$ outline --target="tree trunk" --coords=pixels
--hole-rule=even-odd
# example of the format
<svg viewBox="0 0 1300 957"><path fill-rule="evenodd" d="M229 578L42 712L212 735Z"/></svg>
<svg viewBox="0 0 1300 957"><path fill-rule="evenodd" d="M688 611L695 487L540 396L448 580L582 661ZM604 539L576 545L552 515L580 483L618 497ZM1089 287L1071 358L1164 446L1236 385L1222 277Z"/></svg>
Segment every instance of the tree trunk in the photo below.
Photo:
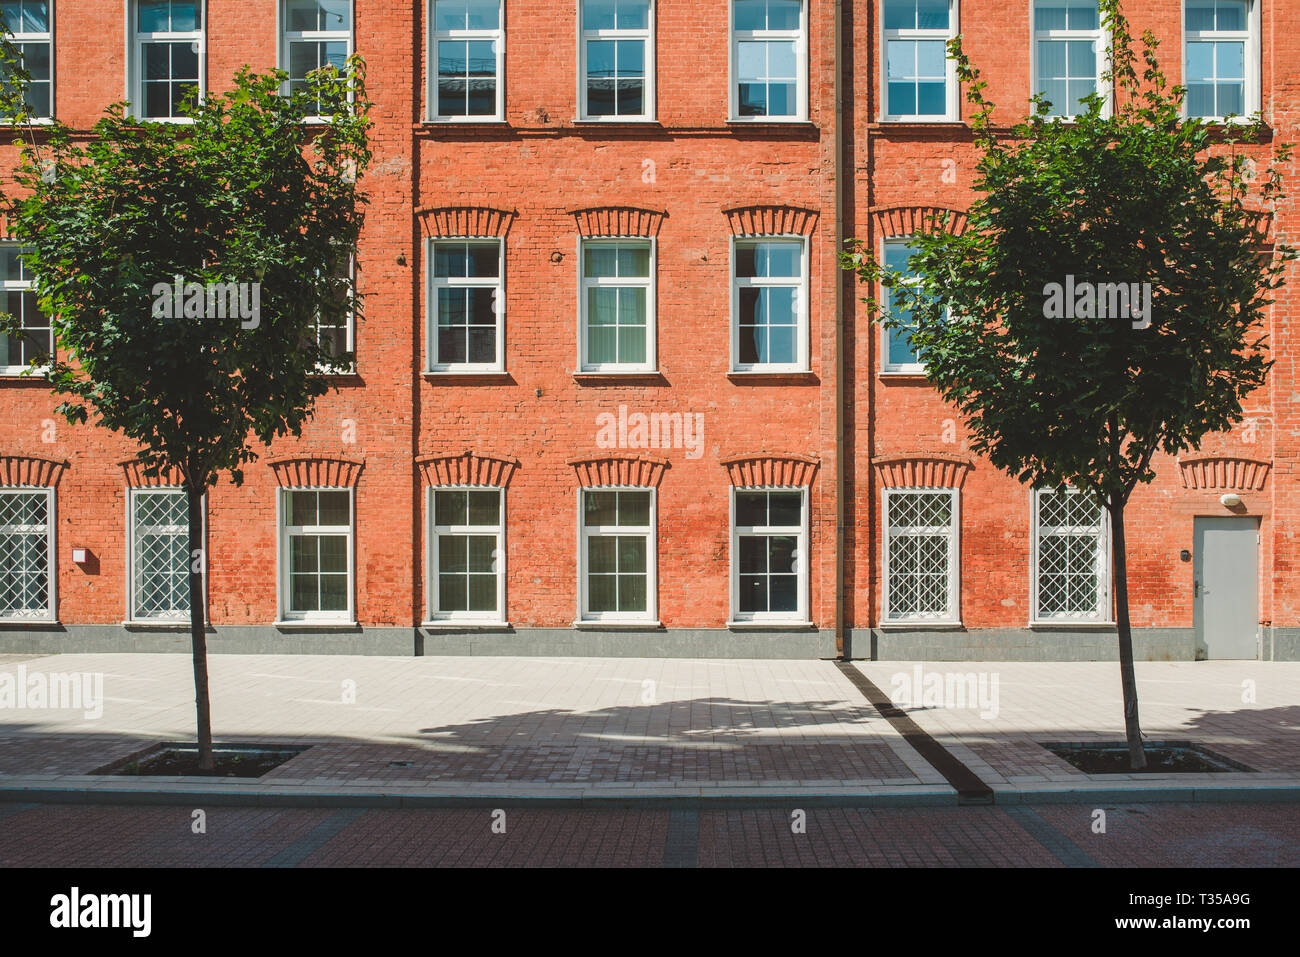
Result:
<svg viewBox="0 0 1300 957"><path fill-rule="evenodd" d="M1146 760L1140 727L1127 584L1126 547L1123 501L1112 495L1109 507L1112 528L1113 548L1113 575L1119 651L1126 734L1131 771L1145 770Z"/></svg>
<svg viewBox="0 0 1300 957"><path fill-rule="evenodd" d="M206 639L206 611L203 586L204 554L203 529L203 497L205 490L186 483L188 510L189 546L189 588L191 633L197 721L198 765L200 771L209 772L214 771L214 761L209 696Z"/></svg>

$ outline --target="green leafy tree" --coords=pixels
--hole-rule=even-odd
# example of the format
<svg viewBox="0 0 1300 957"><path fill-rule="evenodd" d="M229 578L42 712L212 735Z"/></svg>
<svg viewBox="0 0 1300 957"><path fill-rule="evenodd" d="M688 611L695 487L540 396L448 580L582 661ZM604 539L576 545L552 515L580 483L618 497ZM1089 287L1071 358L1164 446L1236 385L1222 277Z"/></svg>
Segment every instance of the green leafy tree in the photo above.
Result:
<svg viewBox="0 0 1300 957"><path fill-rule="evenodd" d="M993 126L993 106L958 37L948 48L974 109L973 134L979 155L974 200L960 235L941 215L915 240L907 268L914 278L886 268L856 241L841 255L842 266L890 291L890 309L867 298L882 326L908 332L930 382L964 417L974 449L998 468L1037 488L1074 489L1091 495L1109 517L1112 537L1112 572L1127 742L1132 768L1145 768L1134 669L1126 564L1125 506L1136 485L1153 481L1152 456L1198 448L1205 436L1227 430L1242 419L1242 399L1264 384L1269 367L1262 321L1294 251L1284 246L1265 253L1259 216L1283 194L1280 166L1290 149L1276 146L1269 169L1257 172L1238 144L1266 138L1259 116L1229 129L1181 116L1185 87L1169 86L1156 61L1157 38L1145 32L1139 54L1118 0L1102 0L1101 11L1113 44L1105 77L1117 94L1112 114L1100 94L1087 98L1071 122L1050 117L1049 104L1037 96L1031 114L1008 129ZM1079 286L1077 301L1063 302L1070 277L1094 291ZM1125 283L1128 311L1117 290L1097 285Z"/></svg>
<svg viewBox="0 0 1300 957"><path fill-rule="evenodd" d="M21 63L12 45L0 53L9 64L0 109L19 128L22 161L3 197L13 235L29 249L25 259L54 332L55 352L38 371L64 399L56 410L73 423L94 422L134 440L146 476L179 472L187 498L190 554L189 593L200 769L213 769L202 573L202 498L224 473L238 486L244 465L257 459L254 446L299 433L331 381L321 371L349 369L352 356L332 353L315 335L316 325L361 309L344 267L359 235L366 198L357 185L371 158L364 65L359 57L315 72L303 88L284 95L287 73L240 71L229 94L211 95L187 108L184 124L139 122L120 103L110 107L86 137L57 122L34 133L26 124Z"/></svg>

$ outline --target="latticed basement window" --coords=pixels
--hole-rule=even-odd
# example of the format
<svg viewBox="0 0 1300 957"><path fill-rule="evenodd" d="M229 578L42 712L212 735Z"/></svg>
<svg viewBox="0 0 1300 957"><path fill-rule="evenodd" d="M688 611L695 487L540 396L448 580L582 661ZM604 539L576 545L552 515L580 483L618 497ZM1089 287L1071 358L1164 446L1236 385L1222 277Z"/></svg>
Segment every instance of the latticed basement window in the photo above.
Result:
<svg viewBox="0 0 1300 957"><path fill-rule="evenodd" d="M184 619L189 617L189 554L187 497L184 491L172 489L133 489L130 494L131 510L132 620Z"/></svg>
<svg viewBox="0 0 1300 957"><path fill-rule="evenodd" d="M959 619L957 595L958 492L954 489L918 489L885 490L885 621L955 622Z"/></svg>
<svg viewBox="0 0 1300 957"><path fill-rule="evenodd" d="M1035 619L1058 621L1108 621L1110 617L1108 524L1105 512L1092 495L1071 489L1066 491L1038 490L1035 496L1034 575L1035 589Z"/></svg>
<svg viewBox="0 0 1300 957"><path fill-rule="evenodd" d="M53 595L51 579L52 491L45 489L27 490L0 490L0 620L47 620L53 618Z"/></svg>

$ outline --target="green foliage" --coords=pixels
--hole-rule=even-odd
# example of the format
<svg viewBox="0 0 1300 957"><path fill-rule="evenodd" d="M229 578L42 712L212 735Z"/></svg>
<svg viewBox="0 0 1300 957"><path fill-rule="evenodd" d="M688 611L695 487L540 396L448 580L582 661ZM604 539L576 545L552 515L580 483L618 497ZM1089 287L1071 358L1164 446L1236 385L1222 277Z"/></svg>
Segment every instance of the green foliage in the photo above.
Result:
<svg viewBox="0 0 1300 957"><path fill-rule="evenodd" d="M72 422L94 419L138 442L147 474L177 465L193 489L211 486L223 471L239 484L244 464L255 459L252 438L268 445L276 436L299 434L317 399L331 387L320 368L349 369L352 356L331 357L312 333L318 313L327 319L362 307L350 283L338 279L359 235L366 197L357 185L370 160L364 63L353 56L341 74L331 67L315 72L306 88L286 96L284 71L256 74L243 67L228 95L209 95L177 123L138 122L119 102L86 135L55 122L36 131L24 125L19 82L0 89L0 104L26 139L12 188L3 197L13 236L33 251L25 259L54 330L57 354L45 375L65 400L58 409ZM260 314L255 324L240 319L158 314L158 284L171 285L178 275L188 284L260 283Z"/></svg>
<svg viewBox="0 0 1300 957"><path fill-rule="evenodd" d="M1049 105L1036 96L1032 113L1009 129L995 127L983 83L956 38L949 47L974 109L973 131L980 158L966 229L956 236L943 216L915 240L908 284L855 241L842 256L842 266L890 289L897 311L876 317L887 328L902 328L905 309L917 327L910 339L924 359L928 380L968 421L972 449L1024 482L1049 487L1068 485L1090 490L1106 505L1125 502L1135 485L1153 480L1152 455L1196 448L1207 434L1226 430L1242 418L1243 398L1263 384L1270 364L1262 321L1294 249L1262 250L1259 216L1283 194L1280 165L1289 158L1289 146L1276 146L1270 167L1257 174L1238 144L1269 141L1262 119L1224 126L1182 117L1183 87L1170 87L1157 66L1155 36L1143 34L1140 60L1117 0L1102 0L1101 7L1114 47L1105 81L1119 93L1113 116L1097 94L1071 122L1047 117ZM1150 327L1137 329L1126 317L1046 317L1048 283L1065 284L1067 276L1093 283L1151 283Z"/></svg>

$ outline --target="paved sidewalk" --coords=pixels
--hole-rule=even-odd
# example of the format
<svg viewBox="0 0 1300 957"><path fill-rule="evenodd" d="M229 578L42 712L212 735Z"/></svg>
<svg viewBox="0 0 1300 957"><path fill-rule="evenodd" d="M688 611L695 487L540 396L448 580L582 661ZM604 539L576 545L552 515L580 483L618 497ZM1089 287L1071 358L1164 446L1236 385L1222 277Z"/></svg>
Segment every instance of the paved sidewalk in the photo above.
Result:
<svg viewBox="0 0 1300 957"><path fill-rule="evenodd" d="M1047 742L1123 741L1125 737L1119 669L1115 662L1048 663L906 662L855 662L855 666L900 706L914 694L920 667L922 692L930 676L973 676L991 690L997 678L997 709L968 706L929 707L910 704L903 708L916 723L993 789L1000 804L1013 792L1026 792L1044 797L1081 790L1142 789L1153 797L1179 789L1300 787L1300 662L1217 661L1213 662L1140 662L1136 664L1140 723L1148 741L1191 741L1254 771L1249 774L1085 774L1041 746Z"/></svg>
<svg viewBox="0 0 1300 957"><path fill-rule="evenodd" d="M253 800L363 801L414 806L423 801L511 798L571 800L816 798L847 803L957 803L957 794L831 661L628 659L395 658L327 656L211 656L213 725L219 743L307 743L311 748L260 779L91 777L90 772L160 741L194 740L191 661L184 655L112 655L0 656L0 674L102 674L104 709L98 718L67 710L0 707L0 790L73 794L91 788L124 799L125 792L226 793ZM1086 775L1040 746L1049 741L1122 740L1118 667L1113 663L938 663L860 662L855 666L995 792L997 802L1116 799L1125 791L1151 800L1296 799L1300 794L1300 663L1219 662L1137 664L1143 727L1151 740L1192 740L1255 770L1252 774ZM973 674L998 691L992 708L954 701L912 705L898 692L914 680L918 666L922 677Z"/></svg>
<svg viewBox="0 0 1300 957"><path fill-rule="evenodd" d="M312 748L255 782L224 782L338 790L372 788L458 794L698 794L701 788L742 794L761 787L866 794L903 789L950 799L953 791L829 662L624 659L393 658L326 656L219 656L210 658L213 727L219 742L310 744ZM43 780L63 786L154 786L171 779L82 777L159 740L194 739L191 661L182 655L65 655L21 661L29 672L103 672L105 704L102 718L48 710L0 711L0 785ZM0 663L0 670L15 670L19 662Z"/></svg>

